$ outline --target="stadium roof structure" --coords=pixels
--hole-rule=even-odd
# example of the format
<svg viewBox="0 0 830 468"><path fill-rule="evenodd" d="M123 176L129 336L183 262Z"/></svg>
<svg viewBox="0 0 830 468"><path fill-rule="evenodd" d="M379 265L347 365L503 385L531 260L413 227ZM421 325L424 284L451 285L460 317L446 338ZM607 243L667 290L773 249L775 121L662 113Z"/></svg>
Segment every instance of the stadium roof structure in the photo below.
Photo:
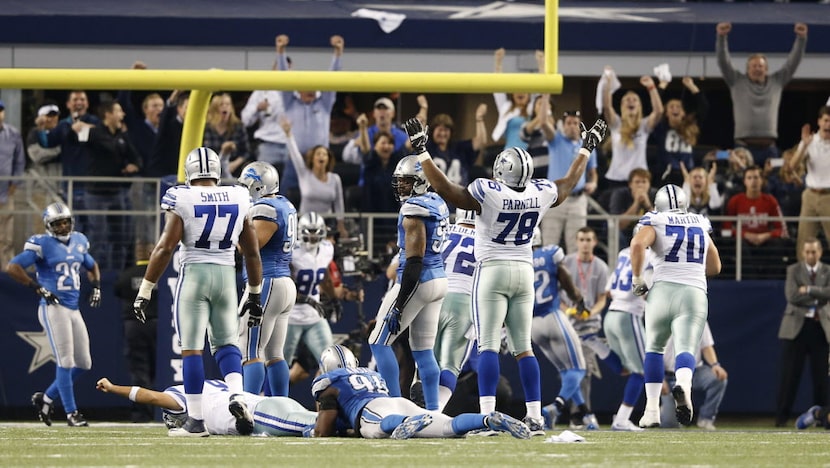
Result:
<svg viewBox="0 0 830 468"><path fill-rule="evenodd" d="M542 49L544 1L398 0L243 0L149 0L114 2L107 0L88 0L69 2L62 0L4 0L0 20L0 44L46 44L168 46L270 46L276 33L290 34L292 47L327 47L330 34L340 34L347 38L349 48L420 49L494 49L500 47L521 50ZM734 25L729 47L736 52L787 52L792 44L794 22L805 22L810 25L808 53L830 53L830 5L791 3L750 3L597 2L561 1L559 7L561 51L707 52L714 50L715 24L721 21L732 21Z"/></svg>

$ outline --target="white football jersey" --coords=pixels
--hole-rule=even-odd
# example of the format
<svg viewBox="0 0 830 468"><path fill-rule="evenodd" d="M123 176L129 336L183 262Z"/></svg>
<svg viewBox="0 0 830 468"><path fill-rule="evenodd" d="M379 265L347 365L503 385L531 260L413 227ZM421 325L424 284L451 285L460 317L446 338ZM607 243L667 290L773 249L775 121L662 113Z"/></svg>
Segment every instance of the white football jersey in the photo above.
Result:
<svg viewBox="0 0 830 468"><path fill-rule="evenodd" d="M235 266L235 251L250 205L250 194L246 188L239 186L191 186L181 185L169 188L162 199L161 209L175 212L183 221L183 234L181 242L181 264L204 263Z"/></svg>
<svg viewBox="0 0 830 468"><path fill-rule="evenodd" d="M467 294L471 294L473 283L473 275L475 271L476 260L474 252L475 230L471 228L453 224L447 230L441 250L448 282L447 292Z"/></svg>
<svg viewBox="0 0 830 468"><path fill-rule="evenodd" d="M237 434L235 427L235 419L228 409L230 394L229 390L225 382L221 380L206 380L203 387L202 400L202 410L205 426L210 434L217 435ZM187 412L185 393L183 385L177 385L166 389L163 392L174 398L181 407ZM249 408L253 409L264 397L244 392L245 401Z"/></svg>
<svg viewBox="0 0 830 468"><path fill-rule="evenodd" d="M493 180L480 178L468 185L467 190L481 204L481 213L476 217L475 258L480 262L491 260L517 260L532 263L532 251L531 242L534 229L551 206L558 198L558 190L554 183L545 179L531 179L524 191L520 192Z"/></svg>
<svg viewBox="0 0 830 468"><path fill-rule="evenodd" d="M627 247L619 252L615 269L609 278L607 288L611 296L611 301L609 306L609 310L629 313L638 316L643 316L646 302L644 296L637 296L633 294L632 279L632 273L630 257L630 247ZM646 249L646 256L643 276L650 276L652 271L652 263L654 259L654 252L650 249Z"/></svg>
<svg viewBox="0 0 830 468"><path fill-rule="evenodd" d="M294 248L291 261L292 271L298 294L305 295L319 301L320 297L319 287L333 258L334 248L333 244L327 240L322 240L314 250L310 251L303 246L303 242L296 242ZM289 323L295 325L304 325L313 324L321 319L317 310L305 303L296 303L290 312Z"/></svg>
<svg viewBox="0 0 830 468"><path fill-rule="evenodd" d="M656 236L652 249L655 255L653 262L654 268L653 283L663 281L689 285L707 290L706 265L706 257L709 247L709 234L712 230L711 222L704 216L691 213L660 212L652 211L644 215L640 220L641 225L654 227Z"/></svg>

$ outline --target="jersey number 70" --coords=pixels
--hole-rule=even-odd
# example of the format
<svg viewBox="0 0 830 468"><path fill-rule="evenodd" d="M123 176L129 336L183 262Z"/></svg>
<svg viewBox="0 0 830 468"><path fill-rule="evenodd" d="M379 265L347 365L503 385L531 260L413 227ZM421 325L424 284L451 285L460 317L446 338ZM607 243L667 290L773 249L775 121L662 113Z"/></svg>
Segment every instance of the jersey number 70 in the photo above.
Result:
<svg viewBox="0 0 830 468"><path fill-rule="evenodd" d="M665 234L668 238L670 236L675 238L674 243L672 247L665 257L665 262L681 262L679 254L685 240L686 241L685 260L688 263L697 263L702 264L704 259L704 252L706 239L703 229L697 226L692 226L686 227L667 224Z"/></svg>

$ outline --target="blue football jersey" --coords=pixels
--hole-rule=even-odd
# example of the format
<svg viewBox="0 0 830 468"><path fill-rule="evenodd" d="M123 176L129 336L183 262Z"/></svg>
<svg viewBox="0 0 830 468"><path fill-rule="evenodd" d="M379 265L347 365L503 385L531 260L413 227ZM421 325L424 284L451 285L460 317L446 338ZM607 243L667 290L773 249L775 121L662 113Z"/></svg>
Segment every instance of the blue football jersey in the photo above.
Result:
<svg viewBox="0 0 830 468"><path fill-rule="evenodd" d="M80 290L80 266L90 271L96 263L89 253L89 242L84 234L72 231L68 243L64 243L54 237L45 234L33 236L26 241L23 251L11 261L26 269L32 265L36 267L37 280L42 286L56 295L63 306L72 309L78 309ZM42 298L41 303L46 303Z"/></svg>
<svg viewBox="0 0 830 468"><path fill-rule="evenodd" d="M400 282L402 273L405 266L407 255L405 248L405 234L403 223L404 217L415 217L422 218L426 231L426 246L420 282L425 282L437 278L446 277L441 250L448 225L449 210L444 200L437 194L433 192L426 193L406 200L401 207L398 220L398 229L399 265L397 273L397 281Z"/></svg>
<svg viewBox="0 0 830 468"><path fill-rule="evenodd" d="M533 255L535 300L534 303L534 316L544 316L554 311L559 308L560 304L558 284L558 268L559 264L564 258L564 253L558 245L550 245L534 250Z"/></svg>
<svg viewBox="0 0 830 468"><path fill-rule="evenodd" d="M347 421L354 428L362 410L368 402L380 397L390 397L386 382L380 374L367 368L360 368L340 368L316 377L312 385L312 394L316 401L322 392L332 386L338 390L338 401L340 416Z"/></svg>
<svg viewBox="0 0 830 468"><path fill-rule="evenodd" d="M256 201L249 211L250 216L252 221L259 220L269 221L277 224L277 230L266 244L260 248L260 253L263 270L263 278L277 278L290 276L290 267L296 236L297 212L293 204L285 197L278 195L274 197L263 197ZM247 270L245 270L245 279L247 282Z"/></svg>

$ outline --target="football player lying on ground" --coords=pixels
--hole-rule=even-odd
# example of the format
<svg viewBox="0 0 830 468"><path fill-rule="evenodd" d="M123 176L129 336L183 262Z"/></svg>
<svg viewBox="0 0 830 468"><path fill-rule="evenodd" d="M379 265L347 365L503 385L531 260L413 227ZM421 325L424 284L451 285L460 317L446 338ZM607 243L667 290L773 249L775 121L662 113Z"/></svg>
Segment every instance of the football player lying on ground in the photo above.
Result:
<svg viewBox="0 0 830 468"><path fill-rule="evenodd" d="M288 397L264 397L246 392L242 394L251 414L240 412L238 418L230 412L228 403L229 391L225 382L221 380L206 380L203 389L202 407L207 431L212 435L248 435L252 434L274 436L302 436L305 427L314 427L317 413L307 410L298 402ZM183 385L172 386L160 392L136 386L127 386L115 385L106 378L101 378L95 386L98 390L128 398L136 403L156 406L163 409L163 418L168 429L179 427L187 420L187 409Z"/></svg>
<svg viewBox="0 0 830 468"><path fill-rule="evenodd" d="M436 412L429 412L409 400L399 397L390 397L385 380L376 372L358 366L357 360L349 349L339 345L335 345L326 349L321 356L321 369L323 373L314 380L311 391L318 403L319 415L312 434L308 431L307 436L322 437L334 435L336 426L349 426L363 438L379 438L408 439L412 437L429 438L461 437L472 430L491 430L509 433L519 439L530 439L530 430L524 423L509 416L495 411L487 415L468 413L452 417Z"/></svg>

